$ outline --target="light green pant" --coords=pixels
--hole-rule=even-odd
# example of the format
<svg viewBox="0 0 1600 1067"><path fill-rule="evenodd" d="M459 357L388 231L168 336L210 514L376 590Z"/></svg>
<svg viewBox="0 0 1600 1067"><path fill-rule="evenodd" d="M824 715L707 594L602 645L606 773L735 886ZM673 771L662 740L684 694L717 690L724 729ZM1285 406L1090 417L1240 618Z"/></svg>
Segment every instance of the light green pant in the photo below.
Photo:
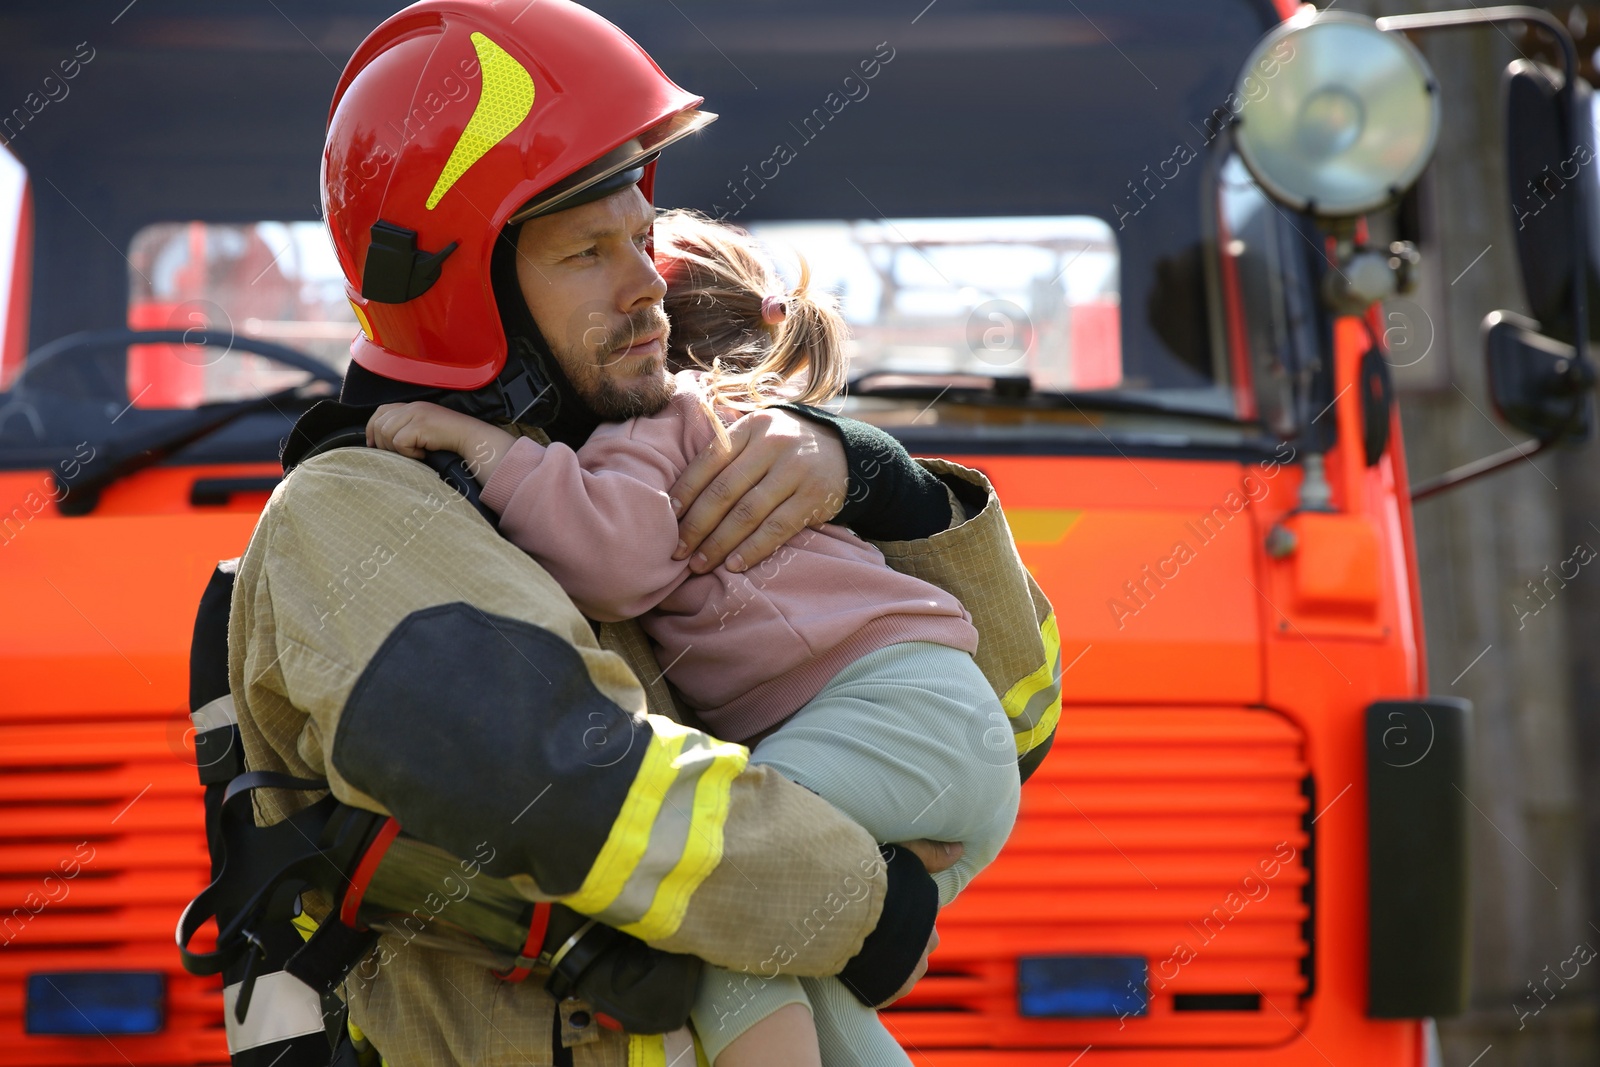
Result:
<svg viewBox="0 0 1600 1067"><path fill-rule="evenodd" d="M1014 822L1021 788L1008 724L996 696L968 653L926 642L907 642L870 653L840 672L816 697L752 750L752 762L765 764L830 801L884 843L924 838L963 842L965 854L953 867L935 876L943 906L998 854ZM817 1028L824 1067L877 1067L910 1062L871 1008L863 1007L838 980L759 975L706 967L692 1018L710 1061L753 1024L788 1003L808 1003Z"/></svg>

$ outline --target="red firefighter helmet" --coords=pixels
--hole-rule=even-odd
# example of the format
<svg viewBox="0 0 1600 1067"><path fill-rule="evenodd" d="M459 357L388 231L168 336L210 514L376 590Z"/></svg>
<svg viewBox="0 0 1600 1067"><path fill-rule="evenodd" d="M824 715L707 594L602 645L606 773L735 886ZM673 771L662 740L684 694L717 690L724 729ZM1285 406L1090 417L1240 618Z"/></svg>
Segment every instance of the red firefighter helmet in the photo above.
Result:
<svg viewBox="0 0 1600 1067"><path fill-rule="evenodd" d="M569 0L423 0L387 19L358 47L341 77L331 106L322 173L324 213L362 331L351 346L355 363L389 379L455 390L477 389L495 378L507 359L507 342L491 287L490 262L495 242L507 224L582 201L644 165L639 189L651 198L656 152L716 118L697 109L702 100L675 85L637 44L606 19Z"/></svg>

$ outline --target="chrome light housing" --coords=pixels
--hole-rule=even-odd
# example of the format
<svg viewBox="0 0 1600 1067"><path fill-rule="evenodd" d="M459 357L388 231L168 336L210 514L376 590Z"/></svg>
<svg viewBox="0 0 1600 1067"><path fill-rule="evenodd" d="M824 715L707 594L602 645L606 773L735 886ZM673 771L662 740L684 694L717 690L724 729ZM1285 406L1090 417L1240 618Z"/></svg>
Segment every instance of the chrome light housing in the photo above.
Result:
<svg viewBox="0 0 1600 1067"><path fill-rule="evenodd" d="M1235 95L1246 103L1235 120L1235 139L1241 158L1262 188L1285 206L1326 218L1347 218L1372 211L1396 201L1421 173L1434 152L1441 120L1437 85L1423 57L1401 34L1380 31L1370 18L1343 12L1317 12L1307 8L1264 37L1245 63ZM1263 82L1255 72L1272 64L1277 73Z"/></svg>

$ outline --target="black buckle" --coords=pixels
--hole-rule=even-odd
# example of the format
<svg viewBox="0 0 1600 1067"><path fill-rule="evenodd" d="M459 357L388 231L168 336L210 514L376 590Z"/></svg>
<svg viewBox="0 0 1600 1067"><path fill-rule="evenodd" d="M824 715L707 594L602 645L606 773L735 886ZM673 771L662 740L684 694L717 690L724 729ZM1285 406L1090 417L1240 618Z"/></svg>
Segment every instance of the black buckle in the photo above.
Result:
<svg viewBox="0 0 1600 1067"><path fill-rule="evenodd" d="M495 384L502 398L505 417L512 422L520 422L553 387L547 382L543 388L535 392L536 377L524 364L510 379L496 379Z"/></svg>
<svg viewBox="0 0 1600 1067"><path fill-rule="evenodd" d="M438 252L429 253L417 248L417 232L379 219L371 228L369 245L363 269L361 294L366 299L395 304L403 303L422 295L438 280L444 260L459 246L454 241Z"/></svg>

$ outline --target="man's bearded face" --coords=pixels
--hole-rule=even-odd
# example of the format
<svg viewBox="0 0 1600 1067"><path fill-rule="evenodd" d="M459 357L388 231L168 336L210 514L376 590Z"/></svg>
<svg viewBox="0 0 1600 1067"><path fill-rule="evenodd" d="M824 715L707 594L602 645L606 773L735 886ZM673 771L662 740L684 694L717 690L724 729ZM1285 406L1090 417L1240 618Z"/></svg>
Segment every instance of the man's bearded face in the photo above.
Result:
<svg viewBox="0 0 1600 1067"><path fill-rule="evenodd" d="M587 406L607 422L660 412L675 388L665 363L670 325L661 304L667 288L645 248L655 212L634 185L601 199L524 223L518 237L518 280L530 310L564 372Z"/></svg>

